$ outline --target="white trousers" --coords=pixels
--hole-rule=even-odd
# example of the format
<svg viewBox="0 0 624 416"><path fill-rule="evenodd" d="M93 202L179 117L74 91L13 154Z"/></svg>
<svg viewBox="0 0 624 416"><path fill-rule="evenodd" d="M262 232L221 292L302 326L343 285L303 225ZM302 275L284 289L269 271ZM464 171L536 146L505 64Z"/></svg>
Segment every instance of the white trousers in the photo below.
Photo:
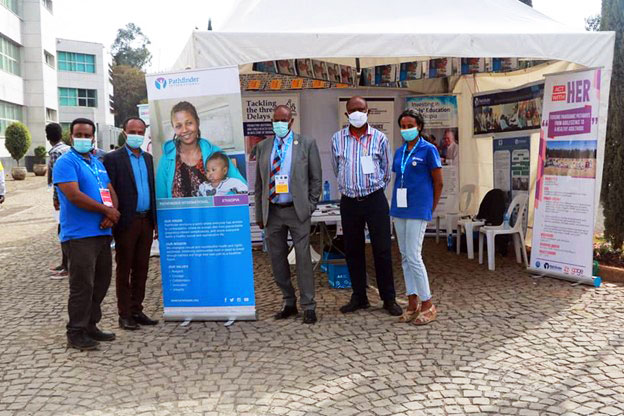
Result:
<svg viewBox="0 0 624 416"><path fill-rule="evenodd" d="M427 221L416 219L393 218L397 235L398 243L401 254L403 271L405 282L407 295L417 295L422 302L431 299L431 294L427 272L422 257L422 245L427 225Z"/></svg>

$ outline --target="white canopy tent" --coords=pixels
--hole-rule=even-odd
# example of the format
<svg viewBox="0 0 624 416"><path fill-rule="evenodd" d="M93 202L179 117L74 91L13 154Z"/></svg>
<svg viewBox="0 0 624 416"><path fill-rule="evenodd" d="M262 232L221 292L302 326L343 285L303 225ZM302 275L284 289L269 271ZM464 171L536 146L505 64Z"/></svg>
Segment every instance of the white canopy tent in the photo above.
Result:
<svg viewBox="0 0 624 416"><path fill-rule="evenodd" d="M542 78L544 74L582 67L602 67L597 174L596 202L600 191L609 94L615 38L615 32L586 32L568 27L540 13L517 0L422 0L411 2L404 0L386 0L382 2L355 0L334 1L330 0L295 0L288 2L276 0L236 0L229 17L218 31L195 31L175 64L173 69L207 68L238 65L243 73L251 72L251 63L281 59L312 58L354 66L357 57L361 67L421 60L433 57L504 57L562 61L552 67L506 74L506 80L502 80L499 73L489 82L481 75L475 77L471 88L466 82L458 84L452 92L472 92L513 87ZM470 145L472 114L459 115L465 121L460 128L460 154L467 153L466 164L460 171L461 183L479 183L482 189L486 188L491 175L478 175L484 171L478 165L491 159L491 152L483 152L484 160L477 145ZM462 100L468 104L471 97L464 96ZM477 173L476 182L472 174Z"/></svg>

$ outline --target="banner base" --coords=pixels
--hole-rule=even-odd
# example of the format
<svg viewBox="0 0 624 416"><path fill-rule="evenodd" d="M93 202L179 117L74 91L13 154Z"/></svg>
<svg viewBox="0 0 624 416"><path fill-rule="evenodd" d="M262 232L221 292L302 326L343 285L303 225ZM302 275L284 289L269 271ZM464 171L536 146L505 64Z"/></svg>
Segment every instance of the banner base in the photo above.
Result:
<svg viewBox="0 0 624 416"><path fill-rule="evenodd" d="M244 320L257 320L255 306L246 306L242 307L164 307L163 319L166 321L183 321L187 320L196 321L228 321L233 320L237 321Z"/></svg>
<svg viewBox="0 0 624 416"><path fill-rule="evenodd" d="M579 283L595 287L600 287L602 281L600 277L594 276L590 277L586 276L576 276L568 275L563 273L551 272L546 273L541 269L537 269L529 267L527 270L530 273L536 275L540 277L551 277L572 282Z"/></svg>

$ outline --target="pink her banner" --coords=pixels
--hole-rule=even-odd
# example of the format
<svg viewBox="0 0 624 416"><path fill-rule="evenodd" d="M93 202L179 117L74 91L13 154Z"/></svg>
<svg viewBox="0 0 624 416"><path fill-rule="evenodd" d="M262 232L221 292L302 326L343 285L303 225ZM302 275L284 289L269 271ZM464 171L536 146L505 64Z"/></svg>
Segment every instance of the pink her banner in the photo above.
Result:
<svg viewBox="0 0 624 416"><path fill-rule="evenodd" d="M600 69L591 69L547 76L544 91L544 99L539 152L532 247L530 269L541 274L597 286L601 280L592 276L596 173L596 159L598 139L598 115L600 100Z"/></svg>

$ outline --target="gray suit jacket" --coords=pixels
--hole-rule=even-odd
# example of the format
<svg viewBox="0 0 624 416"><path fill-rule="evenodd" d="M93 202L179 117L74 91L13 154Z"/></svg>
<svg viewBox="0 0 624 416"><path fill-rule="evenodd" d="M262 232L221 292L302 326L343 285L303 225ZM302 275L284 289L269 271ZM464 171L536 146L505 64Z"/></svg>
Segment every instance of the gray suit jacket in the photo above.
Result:
<svg viewBox="0 0 624 416"><path fill-rule="evenodd" d="M297 217L303 222L307 220L315 209L321 194L322 182L322 171L319 153L315 140L295 134L293 142L290 178L290 188ZM256 221L261 220L265 226L268 222L269 204L269 188L272 150L274 139L266 139L256 145L256 164L255 197Z"/></svg>

